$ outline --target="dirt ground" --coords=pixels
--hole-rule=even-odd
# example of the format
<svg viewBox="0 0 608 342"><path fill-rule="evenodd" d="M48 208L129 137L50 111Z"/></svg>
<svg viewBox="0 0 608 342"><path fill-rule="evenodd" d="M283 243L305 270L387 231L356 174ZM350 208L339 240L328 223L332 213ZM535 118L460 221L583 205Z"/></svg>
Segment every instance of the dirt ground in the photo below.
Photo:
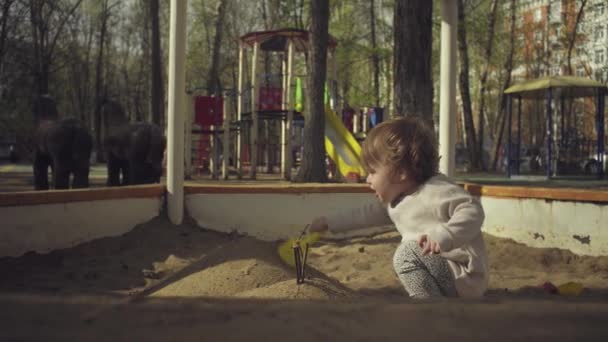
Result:
<svg viewBox="0 0 608 342"><path fill-rule="evenodd" d="M404 338L511 341L515 339L566 340L608 340L608 256L596 257L578 256L564 250L531 248L515 242L486 235L491 267L490 288L485 298L477 300L449 299L426 301L410 301L394 275L391 264L392 254L400 239L396 232L342 240L324 239L313 246L310 252L306 283L296 285L295 271L280 260L277 253L277 243L259 241L250 237L233 234L222 234L202 229L190 221L174 228L163 216L136 227L124 236L105 238L46 254L29 253L21 257L0 259L0 341L90 340L95 341L183 340L210 341L242 340L337 341L400 340ZM571 281L581 283L585 288L580 296L551 295L539 286L547 281L558 285Z"/></svg>

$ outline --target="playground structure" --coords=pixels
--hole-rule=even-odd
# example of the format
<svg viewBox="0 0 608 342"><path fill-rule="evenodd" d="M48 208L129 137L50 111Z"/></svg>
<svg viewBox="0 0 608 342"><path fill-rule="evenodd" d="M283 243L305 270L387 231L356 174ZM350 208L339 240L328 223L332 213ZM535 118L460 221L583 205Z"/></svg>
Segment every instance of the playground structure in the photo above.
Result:
<svg viewBox="0 0 608 342"><path fill-rule="evenodd" d="M512 86L505 91L507 98L507 132L506 171L508 177L520 174L522 162L526 161L532 171L544 171L546 179L562 174L576 172L580 167L590 156L597 167L592 170L599 178L603 178L605 165L604 146L605 135L604 104L607 87L600 83L590 79L568 76L553 76L528 81ZM522 146L522 103L523 99L546 100L544 123L545 133L543 138L544 146L528 141L527 156L521 156ZM580 126L584 118L576 116L572 110L567 111L564 104L566 99L571 100L571 108L575 98L595 98L595 127L596 139L594 140L580 133ZM518 100L517 107L516 130L516 144L512 143L513 119L513 98ZM556 105L554 99L559 99L559 108L555 111ZM590 172L588 164L582 168ZM537 121L541 120L541 115L537 115ZM531 127L526 128L531 132Z"/></svg>
<svg viewBox="0 0 608 342"><path fill-rule="evenodd" d="M236 120L236 91L230 90L222 90L212 95L199 94L194 92L190 94L189 101L191 129L187 130L193 135L185 139L190 145L185 147L186 151L191 151L191 156L185 160L191 164L186 167L191 172L198 174L209 174L212 179L228 179L231 173L235 173L240 180L244 172L248 172L251 165L251 118ZM272 104L277 102L280 106L280 95L276 96L278 87L273 89L263 89L261 96L264 100L261 118L263 133L258 142L258 158L265 163L257 167L261 172L272 173L276 170L276 162L280 157L279 137L275 135L281 127L277 129L276 124L285 120L285 113L280 110L272 110ZM302 128L303 124L303 119L299 113L295 112L294 126ZM300 134L294 132L291 139L295 141ZM244 97L248 100L250 93L246 91ZM270 101L274 98L279 101Z"/></svg>
<svg viewBox="0 0 608 342"><path fill-rule="evenodd" d="M250 179L256 179L257 172L274 172L277 167L282 179L290 180L301 145L301 134L305 119L302 113L304 108L303 99L306 91L300 75L296 76L294 69L296 53L305 53L309 48L309 31L294 29L284 29L271 31L252 32L240 37L238 88L234 93L235 101L220 100L214 96L196 97L192 100L195 108L194 123L198 125L193 132L201 137L194 140L193 150L199 154L194 159L203 169L207 168L214 179L219 178L219 166L221 163L222 179L229 179L230 159L239 179L247 172ZM360 146L337 113L337 99L334 82L328 82L330 86L325 113L325 142L327 153L341 175L347 179L361 179L365 173L360 160L361 151ZM328 45L328 53L332 56L337 43L331 36ZM260 73L260 53L265 53L264 64L266 73ZM278 64L282 68L280 73L270 74L270 69ZM250 81L246 82L246 66L250 72ZM248 50L252 53L250 63L246 63ZM330 63L333 70L329 75L335 75L335 63ZM236 108L230 107L229 102L236 102ZM223 152L219 154L220 144Z"/></svg>
<svg viewBox="0 0 608 342"><path fill-rule="evenodd" d="M213 179L218 179L221 171L222 176L227 180L230 163L231 136L240 129L230 119L231 106L234 102L234 91L226 90L207 90L208 95L198 94L198 91L192 91L188 97L189 101L188 121L192 127L186 128L185 149L189 154L186 160L186 172L199 174L208 172Z"/></svg>
<svg viewBox="0 0 608 342"><path fill-rule="evenodd" d="M290 29L252 32L240 37L237 120L244 123L237 137L237 146L242 146L245 130L249 133L247 137L249 156L249 177L255 180L259 162L259 128L261 121L267 126L273 122L281 122L280 139L280 172L284 180L291 180L293 163L292 138L294 134L294 119L303 119L303 91L293 94L295 52L304 53L309 50L309 32L304 30ZM336 101L336 92L332 82L328 82L330 86L330 103L325 112L326 122L326 150L344 177L354 173L361 177L364 173L360 159L360 147L350 133L344 127L335 113ZM266 52L268 62L274 54L280 58L282 72L281 87L269 87L266 83L263 88L258 70L260 51ZM245 54L248 49L252 49L250 66L251 72L251 81L249 101L245 100L244 74ZM335 75L334 51L336 46L336 40L330 36L328 40L328 53L332 62L330 75ZM241 148L237 148L237 168L241 171L247 155Z"/></svg>

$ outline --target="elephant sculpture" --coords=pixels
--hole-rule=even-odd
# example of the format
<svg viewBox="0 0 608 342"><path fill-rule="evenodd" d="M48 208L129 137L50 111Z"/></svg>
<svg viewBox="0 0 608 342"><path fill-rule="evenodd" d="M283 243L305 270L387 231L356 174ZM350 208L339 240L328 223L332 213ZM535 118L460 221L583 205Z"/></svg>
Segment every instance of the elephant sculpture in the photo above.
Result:
<svg viewBox="0 0 608 342"><path fill-rule="evenodd" d="M90 159L93 143L91 135L83 124L78 119L70 118L58 120L56 108L52 99L43 97L36 101L34 107L34 113L36 124L34 158L33 169L35 190L49 190L48 170L51 166L54 189L68 189L70 185L70 177L72 176L72 188L85 188L89 186L89 177Z"/></svg>
<svg viewBox="0 0 608 342"><path fill-rule="evenodd" d="M40 123L37 130L34 163L34 181L36 190L49 190L48 173L48 168L51 167L52 170L54 189L68 189L70 185L70 176L73 176L72 183L72 188L85 188L89 186L89 179L90 157L93 143L91 135L78 119L69 118L57 121L47 121Z"/></svg>
<svg viewBox="0 0 608 342"><path fill-rule="evenodd" d="M160 127L154 124L142 122L122 125L113 130L105 139L105 148L108 174L107 185L111 186L159 183L162 173L162 164L166 142Z"/></svg>

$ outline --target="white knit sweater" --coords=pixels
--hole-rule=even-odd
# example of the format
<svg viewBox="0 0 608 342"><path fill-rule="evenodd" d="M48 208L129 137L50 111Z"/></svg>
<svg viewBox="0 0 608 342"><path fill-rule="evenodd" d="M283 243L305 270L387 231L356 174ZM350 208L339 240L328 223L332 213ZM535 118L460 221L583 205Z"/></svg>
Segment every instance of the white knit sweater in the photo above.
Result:
<svg viewBox="0 0 608 342"><path fill-rule="evenodd" d="M328 219L329 231L338 232L393 223L402 236L402 241L412 240L417 241L420 235L426 233L432 241L436 241L440 246L442 257L446 258L455 278L458 294L462 297L481 297L487 288L488 278L488 267L486 251L481 229L484 218L484 211L478 200L458 185L453 183L445 176L441 174L431 178L423 184L412 194L405 197L394 207L387 208L379 203L351 209Z"/></svg>

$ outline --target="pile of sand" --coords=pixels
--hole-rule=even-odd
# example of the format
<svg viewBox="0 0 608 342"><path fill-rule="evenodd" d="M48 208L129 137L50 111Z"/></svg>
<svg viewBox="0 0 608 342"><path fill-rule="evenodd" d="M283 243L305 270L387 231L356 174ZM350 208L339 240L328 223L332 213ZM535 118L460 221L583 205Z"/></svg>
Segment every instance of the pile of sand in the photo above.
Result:
<svg viewBox="0 0 608 342"><path fill-rule="evenodd" d="M295 270L282 262L277 253L277 244L234 234L222 234L201 229L191 221L174 228L166 218L159 217L135 228L122 236L100 239L71 248L45 254L29 253L21 257L0 259L0 291L18 293L91 294L110 294L159 297L232 297L290 299L351 299L360 296L392 300L405 299L405 294L392 269L392 255L400 239L398 233L393 232L338 241L327 238L314 245L309 253L308 278L304 285L296 285ZM605 294L608 277L608 257L591 257L579 256L564 250L531 248L506 239L486 236L491 268L490 281L490 294L516 293L535 294L539 285L547 281L559 284L571 281L580 282L588 289Z"/></svg>
<svg viewBox="0 0 608 342"><path fill-rule="evenodd" d="M228 297L306 299L327 299L354 298L356 293L311 267L306 268L308 278L304 284L296 284L294 269L286 265L278 256L277 249L278 243L260 241L253 238L234 234L222 234L202 229L190 222L174 227L164 218L157 218L135 228L122 236L99 239L75 247L44 254L30 252L20 258L0 258L0 272L6 276L0 277L0 290L14 292L51 292L59 294L109 294L148 295L154 297Z"/></svg>
<svg viewBox="0 0 608 342"><path fill-rule="evenodd" d="M149 290L149 295L155 297L197 297L201 296L216 297L273 298L294 299L329 299L354 297L354 292L331 279L324 274L308 268L307 273L309 277L304 284L296 285L295 276L295 269L289 267L277 256L277 244L259 241L248 237L241 237L212 249L203 259L189 265ZM171 265L157 264L157 269L171 269Z"/></svg>

